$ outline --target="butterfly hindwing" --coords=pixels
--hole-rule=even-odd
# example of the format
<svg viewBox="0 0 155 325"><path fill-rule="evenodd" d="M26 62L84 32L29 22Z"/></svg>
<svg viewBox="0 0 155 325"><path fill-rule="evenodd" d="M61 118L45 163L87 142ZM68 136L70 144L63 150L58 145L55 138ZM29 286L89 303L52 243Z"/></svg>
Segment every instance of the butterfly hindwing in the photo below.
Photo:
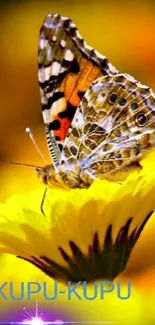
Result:
<svg viewBox="0 0 155 325"><path fill-rule="evenodd" d="M47 16L41 28L40 33L38 56L38 70L41 100L44 121L49 149L51 152L51 137L55 137L58 142L61 149L65 138L77 108L83 96L94 80L104 75L113 74L117 73L117 71L106 58L87 45L80 35L76 27L70 19L56 14L52 14Z"/></svg>
<svg viewBox="0 0 155 325"><path fill-rule="evenodd" d="M80 169L86 170L95 177L105 177L106 174L138 161L144 152L155 143L155 97L152 90L138 82L130 76L125 74L118 74L114 75L110 75L97 79L90 87L84 96L76 111L72 124L67 137L64 143L64 147L62 153L62 159L65 163L64 168L69 171L76 162L80 165Z"/></svg>

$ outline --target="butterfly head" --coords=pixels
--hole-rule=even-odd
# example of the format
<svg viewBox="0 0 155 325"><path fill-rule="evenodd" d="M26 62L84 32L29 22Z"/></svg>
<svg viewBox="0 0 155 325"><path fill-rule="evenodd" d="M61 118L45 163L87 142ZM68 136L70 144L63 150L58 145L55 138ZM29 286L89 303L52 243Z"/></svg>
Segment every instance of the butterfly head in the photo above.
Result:
<svg viewBox="0 0 155 325"><path fill-rule="evenodd" d="M56 173L54 166L52 164L50 165L46 165L45 167L41 168L36 168L36 171L39 178L42 183L47 186L52 187L56 187L65 189L69 189L71 187L77 187L73 185L76 185L78 181L77 178L79 179L79 177L75 174L71 172L72 173L66 173L62 171L60 171Z"/></svg>
<svg viewBox="0 0 155 325"><path fill-rule="evenodd" d="M60 186L60 183L57 178L57 173L56 175L55 170L53 166L54 165L46 165L45 167L41 168L36 168L36 171L38 176L40 180L43 184L48 185L50 186L51 184L55 185Z"/></svg>

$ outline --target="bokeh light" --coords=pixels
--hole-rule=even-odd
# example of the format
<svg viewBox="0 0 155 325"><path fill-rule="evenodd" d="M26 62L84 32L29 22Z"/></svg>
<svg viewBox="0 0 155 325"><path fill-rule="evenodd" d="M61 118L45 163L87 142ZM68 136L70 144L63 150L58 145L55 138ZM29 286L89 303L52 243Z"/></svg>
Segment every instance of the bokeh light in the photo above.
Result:
<svg viewBox="0 0 155 325"><path fill-rule="evenodd" d="M43 319L42 321L39 317L35 317L31 320L29 320L23 321L23 324L32 325L43 325L44 324Z"/></svg>

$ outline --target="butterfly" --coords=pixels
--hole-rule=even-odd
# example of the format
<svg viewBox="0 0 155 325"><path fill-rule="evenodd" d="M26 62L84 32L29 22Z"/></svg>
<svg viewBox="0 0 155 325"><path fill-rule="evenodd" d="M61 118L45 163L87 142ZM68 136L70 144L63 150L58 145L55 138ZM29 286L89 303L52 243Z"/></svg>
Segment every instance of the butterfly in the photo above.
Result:
<svg viewBox="0 0 155 325"><path fill-rule="evenodd" d="M38 74L43 118L49 152L51 157L52 163L37 171L43 182L49 185L55 184L69 188L88 188L97 178L106 178L110 180L123 180L132 169L141 169L140 161L144 155L155 143L155 95L149 87L143 85L128 74L120 74L108 59L86 44L84 40L79 33L74 23L68 18L55 14L48 14L41 27L40 32L38 54Z"/></svg>

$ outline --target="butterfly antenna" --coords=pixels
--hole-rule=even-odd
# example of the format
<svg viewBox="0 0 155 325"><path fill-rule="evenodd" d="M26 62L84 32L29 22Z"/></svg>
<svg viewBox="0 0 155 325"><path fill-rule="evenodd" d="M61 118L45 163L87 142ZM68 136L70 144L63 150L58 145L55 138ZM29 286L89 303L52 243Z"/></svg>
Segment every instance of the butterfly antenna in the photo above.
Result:
<svg viewBox="0 0 155 325"><path fill-rule="evenodd" d="M25 130L28 135L33 143L36 149L40 156L43 160L46 165L48 164L46 160L38 146L35 140L31 130L30 128L26 128L26 130Z"/></svg>
<svg viewBox="0 0 155 325"><path fill-rule="evenodd" d="M0 164L17 165L31 167L39 169L43 169L44 171L44 168L36 165L23 163L18 162L4 161L0 161Z"/></svg>

